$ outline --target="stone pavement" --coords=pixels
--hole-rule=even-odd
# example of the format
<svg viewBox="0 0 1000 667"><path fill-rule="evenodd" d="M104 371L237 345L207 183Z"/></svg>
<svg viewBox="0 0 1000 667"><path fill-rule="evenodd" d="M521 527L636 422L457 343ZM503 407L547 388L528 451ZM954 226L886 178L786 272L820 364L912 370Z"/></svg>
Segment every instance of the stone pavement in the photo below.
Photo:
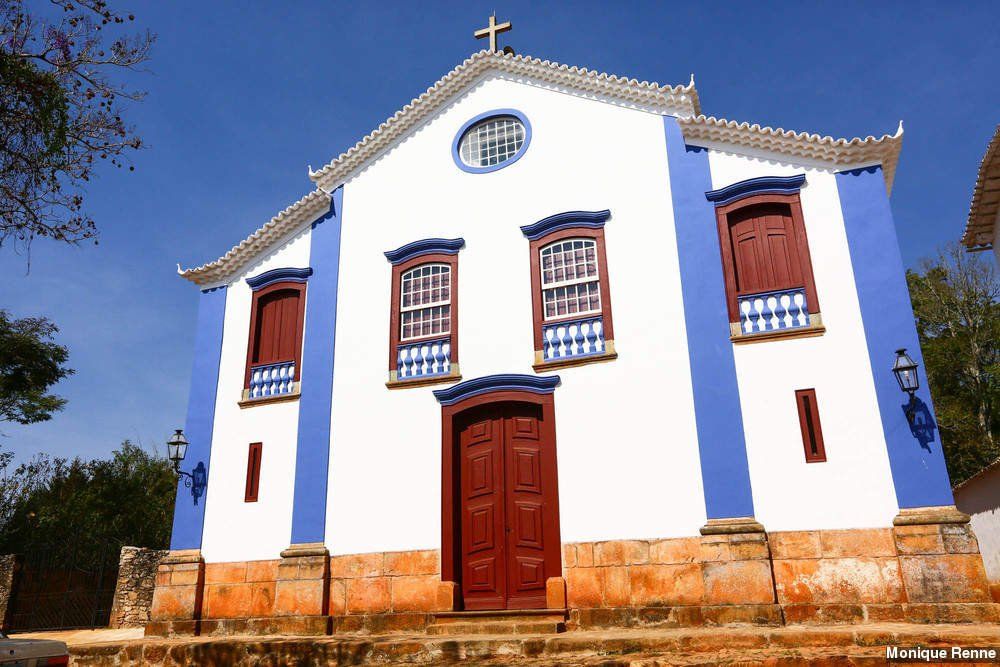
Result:
<svg viewBox="0 0 1000 667"><path fill-rule="evenodd" d="M68 633L34 633L30 636L59 638L70 644L74 665L100 667L129 665L226 667L245 666L406 664L521 665L571 665L611 667L658 667L662 665L706 665L777 666L811 664L834 665L885 665L885 646L1000 646L1000 625L928 625L888 624L766 627L738 626L707 628L638 629L568 632L555 635L492 636L352 635L317 637L205 637L162 639L137 637L134 631L109 630Z"/></svg>

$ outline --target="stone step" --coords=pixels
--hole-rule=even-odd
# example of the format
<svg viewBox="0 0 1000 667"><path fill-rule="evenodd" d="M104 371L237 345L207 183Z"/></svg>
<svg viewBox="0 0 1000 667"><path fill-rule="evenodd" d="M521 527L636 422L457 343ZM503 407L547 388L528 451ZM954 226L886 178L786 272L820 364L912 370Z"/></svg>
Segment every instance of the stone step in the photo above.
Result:
<svg viewBox="0 0 1000 667"><path fill-rule="evenodd" d="M541 621L562 622L567 619L567 611L563 609L529 609L525 610L486 610L437 612L433 613L433 622L437 624L460 623L483 623L527 621Z"/></svg>
<svg viewBox="0 0 1000 667"><path fill-rule="evenodd" d="M426 634L433 635L466 636L491 635L526 635L557 634L565 631L566 627L564 621L542 620L528 619L481 622L455 622L437 623L429 625Z"/></svg>

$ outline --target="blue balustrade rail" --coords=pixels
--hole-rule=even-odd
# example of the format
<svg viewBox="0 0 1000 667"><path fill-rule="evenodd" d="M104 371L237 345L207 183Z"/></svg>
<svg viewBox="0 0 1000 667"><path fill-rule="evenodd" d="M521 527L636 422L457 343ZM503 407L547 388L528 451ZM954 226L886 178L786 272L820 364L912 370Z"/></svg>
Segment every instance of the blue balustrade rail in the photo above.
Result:
<svg viewBox="0 0 1000 667"><path fill-rule="evenodd" d="M400 344L397 349L397 379L402 380L413 379L448 374L451 370L450 356L451 351L450 338L439 339Z"/></svg>
<svg viewBox="0 0 1000 667"><path fill-rule="evenodd" d="M810 320L808 306L804 287L746 295L738 297L738 303L741 320L740 329L742 335L750 335L809 326Z"/></svg>
<svg viewBox="0 0 1000 667"><path fill-rule="evenodd" d="M586 356L606 353L602 316L573 320L566 320L549 324L543 324L543 361L551 361L560 359Z"/></svg>
<svg viewBox="0 0 1000 667"><path fill-rule="evenodd" d="M248 399L261 398L292 393L294 389L295 371L295 361L288 361L269 364L256 365L251 367L250 380L248 395Z"/></svg>

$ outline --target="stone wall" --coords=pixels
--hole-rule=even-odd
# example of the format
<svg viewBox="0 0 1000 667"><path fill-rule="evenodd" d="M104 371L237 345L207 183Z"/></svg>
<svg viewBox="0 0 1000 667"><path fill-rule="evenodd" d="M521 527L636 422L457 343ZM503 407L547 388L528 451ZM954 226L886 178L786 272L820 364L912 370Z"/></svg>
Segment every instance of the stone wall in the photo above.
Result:
<svg viewBox="0 0 1000 667"><path fill-rule="evenodd" d="M0 555L0 629L5 629L10 620L7 617L8 608L12 595L12 590L14 582L14 576L19 564L18 556L11 554Z"/></svg>
<svg viewBox="0 0 1000 667"><path fill-rule="evenodd" d="M569 609L569 627L685 626L742 623L773 625L805 623L934 622L1000 622L1000 605L990 603L989 590L976 540L968 524L946 523L875 529L727 533L682 538L568 543L563 545L562 575L547 580L548 606ZM317 557L309 584L282 595L283 568L304 567L295 559L205 564L193 561L159 568L153 627L147 626L148 635L199 631L204 634L260 633L323 634L331 631L420 630L433 620L433 613L455 609L455 583L440 581L440 551L426 550Z"/></svg>
<svg viewBox="0 0 1000 667"><path fill-rule="evenodd" d="M169 551L125 546L121 550L118 576L110 618L109 627L116 628L143 627L149 622L158 566Z"/></svg>

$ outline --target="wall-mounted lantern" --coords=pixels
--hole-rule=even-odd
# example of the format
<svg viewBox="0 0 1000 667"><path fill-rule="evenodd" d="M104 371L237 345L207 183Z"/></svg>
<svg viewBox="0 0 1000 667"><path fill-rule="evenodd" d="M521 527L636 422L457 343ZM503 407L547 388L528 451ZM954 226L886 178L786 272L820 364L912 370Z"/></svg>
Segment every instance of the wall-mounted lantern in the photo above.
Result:
<svg viewBox="0 0 1000 667"><path fill-rule="evenodd" d="M176 429L173 435L169 438L167 443L168 453L168 458L172 464L176 475L179 479L183 478L185 487L189 488L192 486L193 476L189 473L180 470L180 464L184 460L189 443L185 437L182 429Z"/></svg>
<svg viewBox="0 0 1000 667"><path fill-rule="evenodd" d="M917 365L907 353L905 348L896 350L896 358L894 362L892 370L900 387L900 389L908 394L910 398L909 404L906 408L906 414L908 419L912 424L914 417L914 400L915 393L919 388L919 377L917 371Z"/></svg>

